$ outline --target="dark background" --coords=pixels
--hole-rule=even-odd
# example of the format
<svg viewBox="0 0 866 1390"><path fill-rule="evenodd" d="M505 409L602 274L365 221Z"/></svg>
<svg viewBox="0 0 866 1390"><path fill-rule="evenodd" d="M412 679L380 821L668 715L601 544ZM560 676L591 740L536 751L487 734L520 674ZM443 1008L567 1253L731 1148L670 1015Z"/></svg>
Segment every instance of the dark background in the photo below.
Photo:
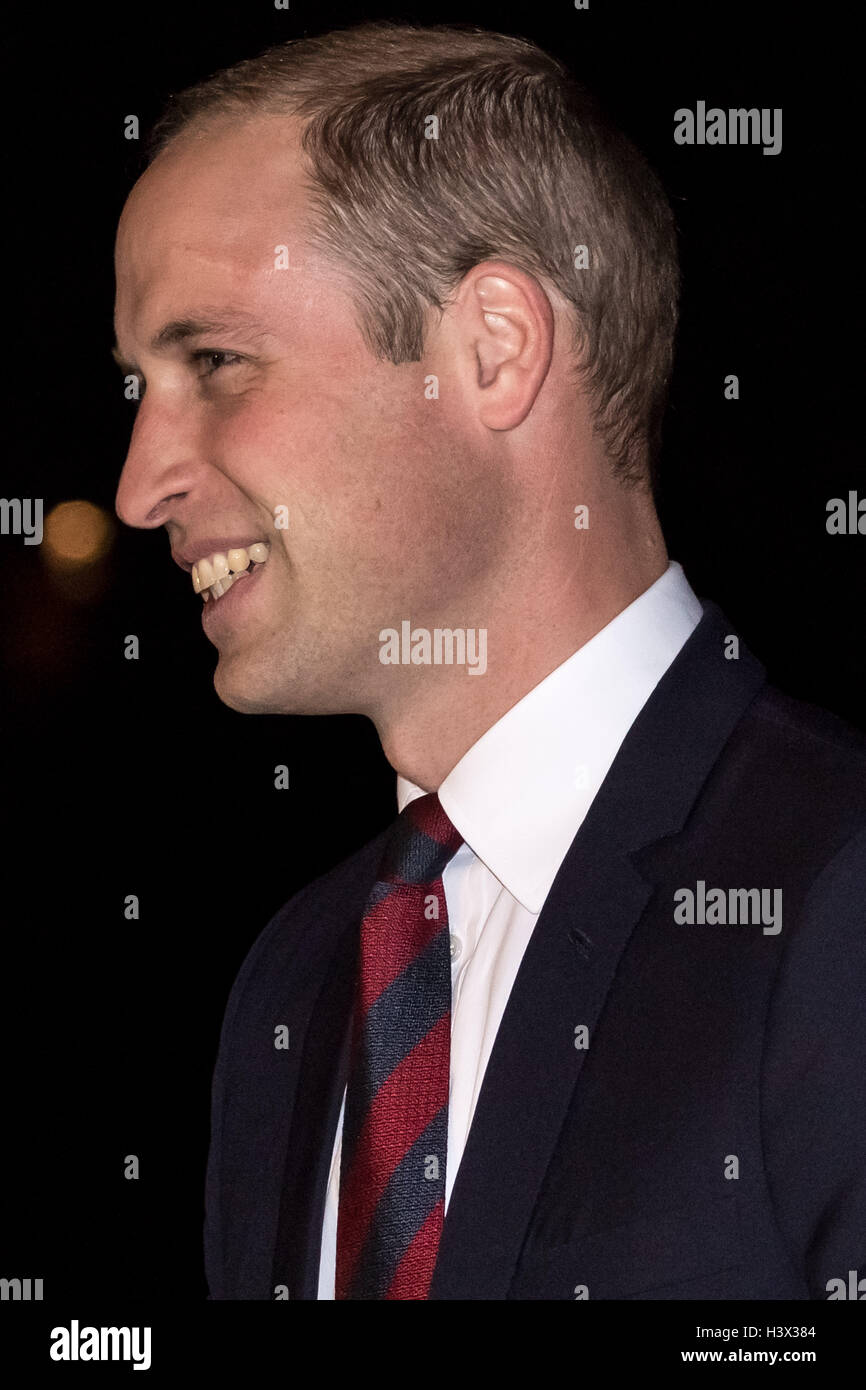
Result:
<svg viewBox="0 0 866 1390"><path fill-rule="evenodd" d="M13 235L3 282L7 435L2 487L4 497L87 498L112 510L133 412L111 358L113 230L141 154L123 135L125 115L138 114L144 135L169 92L281 39L381 16L432 24L457 20L527 35L564 58L603 99L662 174L680 225L686 291L659 501L668 542L699 595L715 598L786 691L866 724L862 651L864 538L826 534L826 501L866 487L861 459L854 276L862 258L854 212L860 139L844 57L854 42L833 5L621 3L593 0L587 13L562 3L388 6L234 4L160 0L127 8L44 7L29 24L13 19L4 145L5 226ZM393 779L370 724L359 718L247 718L222 707L211 688L215 653L198 626L201 602L169 557L166 537L117 526L111 556L84 580L58 582L20 537L0 537L3 686L2 1046L5 1065L0 1276L45 1278L45 1297L203 1298L201 1239L210 1078L226 996L247 949L281 902L381 829L395 814ZM718 106L783 107L783 151L772 158L756 147L676 147L673 110L701 99ZM739 375L741 400L724 401L723 378ZM290 766L290 790L273 789L275 764ZM124 897L140 895L140 921L124 920ZM139 1155L141 1180L124 1180L125 1155ZM141 659L124 660L123 638L139 635Z"/></svg>

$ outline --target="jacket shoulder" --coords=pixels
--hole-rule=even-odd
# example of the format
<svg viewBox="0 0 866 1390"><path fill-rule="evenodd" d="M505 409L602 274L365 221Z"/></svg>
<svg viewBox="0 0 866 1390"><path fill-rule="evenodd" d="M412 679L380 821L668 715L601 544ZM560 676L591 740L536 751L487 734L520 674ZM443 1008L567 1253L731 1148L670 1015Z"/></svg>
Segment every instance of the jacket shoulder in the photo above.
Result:
<svg viewBox="0 0 866 1390"><path fill-rule="evenodd" d="M862 769L866 762L866 734L828 710L794 698L771 685L766 685L757 697L749 711L750 716L776 729L780 737L786 736L802 747L818 753L834 749L846 758L853 758Z"/></svg>
<svg viewBox="0 0 866 1390"><path fill-rule="evenodd" d="M223 1036L231 1032L243 1000L257 999L257 1010L267 1007L271 995L279 995L290 978L299 982L316 969L333 948L334 939L361 917L388 836L385 830L335 867L308 884L287 900L262 930L251 946L234 981L225 1012Z"/></svg>
<svg viewBox="0 0 866 1390"><path fill-rule="evenodd" d="M744 713L727 751L739 760L741 775L750 782L757 797L773 801L777 809L787 800L806 821L819 825L834 824L851 835L866 826L866 735L828 710L794 699L771 685L765 685Z"/></svg>

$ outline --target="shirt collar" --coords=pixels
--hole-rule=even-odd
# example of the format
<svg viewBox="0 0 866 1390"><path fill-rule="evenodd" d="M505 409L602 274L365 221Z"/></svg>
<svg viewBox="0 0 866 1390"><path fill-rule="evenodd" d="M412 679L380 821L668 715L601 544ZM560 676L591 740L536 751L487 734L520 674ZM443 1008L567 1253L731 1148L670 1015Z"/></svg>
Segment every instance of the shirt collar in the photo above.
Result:
<svg viewBox="0 0 866 1390"><path fill-rule="evenodd" d="M470 849L529 912L539 913L558 870L632 723L702 616L702 607L678 563L673 561L657 581L515 704L470 747L438 788L440 803ZM398 774L397 791L399 810L424 791Z"/></svg>

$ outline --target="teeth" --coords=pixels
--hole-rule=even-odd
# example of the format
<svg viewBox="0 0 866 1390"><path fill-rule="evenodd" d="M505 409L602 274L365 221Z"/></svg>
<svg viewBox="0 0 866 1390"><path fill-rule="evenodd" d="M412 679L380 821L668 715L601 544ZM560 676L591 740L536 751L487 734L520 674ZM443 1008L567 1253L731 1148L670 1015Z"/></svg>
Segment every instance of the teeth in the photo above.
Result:
<svg viewBox="0 0 866 1390"><path fill-rule="evenodd" d="M194 592L202 594L205 601L211 596L221 598L236 580L251 572L251 566L264 563L269 557L270 546L263 542L257 542L247 548L239 547L229 549L227 553L219 552L200 560L192 566L191 574Z"/></svg>
<svg viewBox="0 0 866 1390"><path fill-rule="evenodd" d="M208 559L201 559L197 564L198 577L201 589L209 588L214 582L217 577Z"/></svg>

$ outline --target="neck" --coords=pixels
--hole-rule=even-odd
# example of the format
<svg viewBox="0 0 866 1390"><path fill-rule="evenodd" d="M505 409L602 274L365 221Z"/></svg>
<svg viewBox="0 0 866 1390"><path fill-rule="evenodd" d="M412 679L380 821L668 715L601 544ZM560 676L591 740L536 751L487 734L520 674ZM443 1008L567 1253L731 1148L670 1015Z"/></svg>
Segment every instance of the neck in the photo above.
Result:
<svg viewBox="0 0 866 1390"><path fill-rule="evenodd" d="M651 499L627 495L619 501L620 512L605 541L601 521L582 534L575 531L569 515L569 527L547 528L543 546L523 546L523 557L513 555L467 610L486 614L486 669L473 672L469 664L426 664L401 666L399 689L372 715L387 759L395 770L426 791L435 791L468 749L518 701L601 630L666 572L668 556ZM613 519L606 508L601 513L609 524Z"/></svg>

